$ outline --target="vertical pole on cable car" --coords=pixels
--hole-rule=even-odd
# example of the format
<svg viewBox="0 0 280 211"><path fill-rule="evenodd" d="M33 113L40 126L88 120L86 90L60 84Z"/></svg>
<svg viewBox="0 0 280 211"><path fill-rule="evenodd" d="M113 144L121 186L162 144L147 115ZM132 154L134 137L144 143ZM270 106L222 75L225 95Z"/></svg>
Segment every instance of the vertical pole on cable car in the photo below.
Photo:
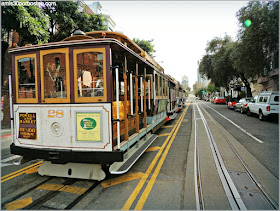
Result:
<svg viewBox="0 0 280 211"><path fill-rule="evenodd" d="M150 82L151 82L149 77L148 82L148 110L151 110L150 95Z"/></svg>
<svg viewBox="0 0 280 211"><path fill-rule="evenodd" d="M8 78L9 82L9 95L10 107L10 111L11 127L11 131L12 143L14 143L14 125L13 122L14 122L13 118L14 120L13 115L13 108L12 93L12 76L10 73Z"/></svg>
<svg viewBox="0 0 280 211"><path fill-rule="evenodd" d="M130 74L130 97L131 111L131 115L133 115L133 84L132 75L132 71Z"/></svg>
<svg viewBox="0 0 280 211"><path fill-rule="evenodd" d="M143 78L141 75L140 80L140 85L141 89L140 89L141 103L141 112L143 112Z"/></svg>
<svg viewBox="0 0 280 211"><path fill-rule="evenodd" d="M125 130L125 141L128 141L128 119L127 114L128 114L127 97L127 59L125 54L125 62L123 74L124 84L124 114Z"/></svg>
<svg viewBox="0 0 280 211"><path fill-rule="evenodd" d="M169 81L167 80L167 97L168 97L168 106L169 106L169 109L170 109L170 106L169 105L170 105L170 94L169 94L169 86L168 85L169 84ZM169 111L170 111L170 110Z"/></svg>
<svg viewBox="0 0 280 211"><path fill-rule="evenodd" d="M156 94L155 85L155 69L153 72L153 97L154 107L155 105Z"/></svg>
<svg viewBox="0 0 280 211"><path fill-rule="evenodd" d="M139 109L138 94L138 63L136 63L136 67L135 82L135 97L136 107L135 111L136 119L136 133L139 133Z"/></svg>
<svg viewBox="0 0 280 211"><path fill-rule="evenodd" d="M117 111L117 121L118 119L117 124L117 139L118 149L120 149L120 123L119 118L120 120L119 105L119 73L118 68L117 66L115 70L116 74L116 95Z"/></svg>
<svg viewBox="0 0 280 211"><path fill-rule="evenodd" d="M146 68L144 68L144 84L143 82L144 88L144 127L147 128L147 107L146 109L147 105L147 101L146 90Z"/></svg>
<svg viewBox="0 0 280 211"><path fill-rule="evenodd" d="M144 68L144 125L146 136L145 135L145 140L147 140L147 103L146 88L146 68Z"/></svg>

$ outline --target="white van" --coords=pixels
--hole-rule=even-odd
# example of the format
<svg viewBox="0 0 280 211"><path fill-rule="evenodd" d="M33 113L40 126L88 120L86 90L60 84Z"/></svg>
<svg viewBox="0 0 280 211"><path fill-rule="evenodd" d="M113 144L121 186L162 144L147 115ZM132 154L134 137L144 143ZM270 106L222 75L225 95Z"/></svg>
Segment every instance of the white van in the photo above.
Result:
<svg viewBox="0 0 280 211"><path fill-rule="evenodd" d="M261 121L267 118L268 117L274 116L278 116L279 114L279 91L263 91L265 92L260 92L259 95L255 96L252 102L248 103L248 106L247 115L256 114L260 117L259 118Z"/></svg>

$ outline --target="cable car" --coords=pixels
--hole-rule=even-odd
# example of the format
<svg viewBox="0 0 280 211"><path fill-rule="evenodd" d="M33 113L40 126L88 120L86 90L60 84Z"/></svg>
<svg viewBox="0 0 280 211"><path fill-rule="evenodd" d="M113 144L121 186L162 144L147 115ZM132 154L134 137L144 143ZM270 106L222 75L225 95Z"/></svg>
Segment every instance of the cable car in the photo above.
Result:
<svg viewBox="0 0 280 211"><path fill-rule="evenodd" d="M33 159L40 159L44 160L38 171L39 175L99 180L103 180L108 173L115 174L121 174L127 172L156 138L155 132L166 122L167 112L174 111L178 108L175 97L176 82L166 75L161 66L136 44L122 33L97 31L85 33L79 32L59 42L30 46L10 48L9 52L12 56L12 73L9 77L10 85L11 121L12 136L11 153L22 156L20 164Z"/></svg>

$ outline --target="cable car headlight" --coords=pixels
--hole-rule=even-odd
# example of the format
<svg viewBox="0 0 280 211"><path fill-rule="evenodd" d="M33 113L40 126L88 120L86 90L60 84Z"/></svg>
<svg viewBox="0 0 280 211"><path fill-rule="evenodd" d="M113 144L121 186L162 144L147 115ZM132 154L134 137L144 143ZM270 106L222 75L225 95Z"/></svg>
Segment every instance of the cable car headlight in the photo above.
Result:
<svg viewBox="0 0 280 211"><path fill-rule="evenodd" d="M53 124L52 122L51 129L54 135L59 136L62 134L63 130L63 128L61 124L57 122L54 122Z"/></svg>

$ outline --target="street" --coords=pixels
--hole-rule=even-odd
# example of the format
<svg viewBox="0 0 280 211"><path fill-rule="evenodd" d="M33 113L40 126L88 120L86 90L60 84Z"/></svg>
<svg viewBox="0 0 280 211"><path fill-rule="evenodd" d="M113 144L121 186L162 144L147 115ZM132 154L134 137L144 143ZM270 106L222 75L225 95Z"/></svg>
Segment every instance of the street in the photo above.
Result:
<svg viewBox="0 0 280 211"><path fill-rule="evenodd" d="M10 154L8 148L12 137L1 134L2 155L1 159L2 209L74 209L101 210L112 209L116 210L125 209L149 210L156 209L160 210L215 209L278 209L279 187L279 137L278 123L274 121L261 122L258 118L248 116L228 109L226 105L218 105L196 99L192 96L188 98L185 108L178 114L175 120L168 122L161 128L157 132L158 137L128 172L122 175L111 175L103 181L94 181L40 176L37 172L40 165L40 160L31 161L21 166L11 164L20 158Z"/></svg>

